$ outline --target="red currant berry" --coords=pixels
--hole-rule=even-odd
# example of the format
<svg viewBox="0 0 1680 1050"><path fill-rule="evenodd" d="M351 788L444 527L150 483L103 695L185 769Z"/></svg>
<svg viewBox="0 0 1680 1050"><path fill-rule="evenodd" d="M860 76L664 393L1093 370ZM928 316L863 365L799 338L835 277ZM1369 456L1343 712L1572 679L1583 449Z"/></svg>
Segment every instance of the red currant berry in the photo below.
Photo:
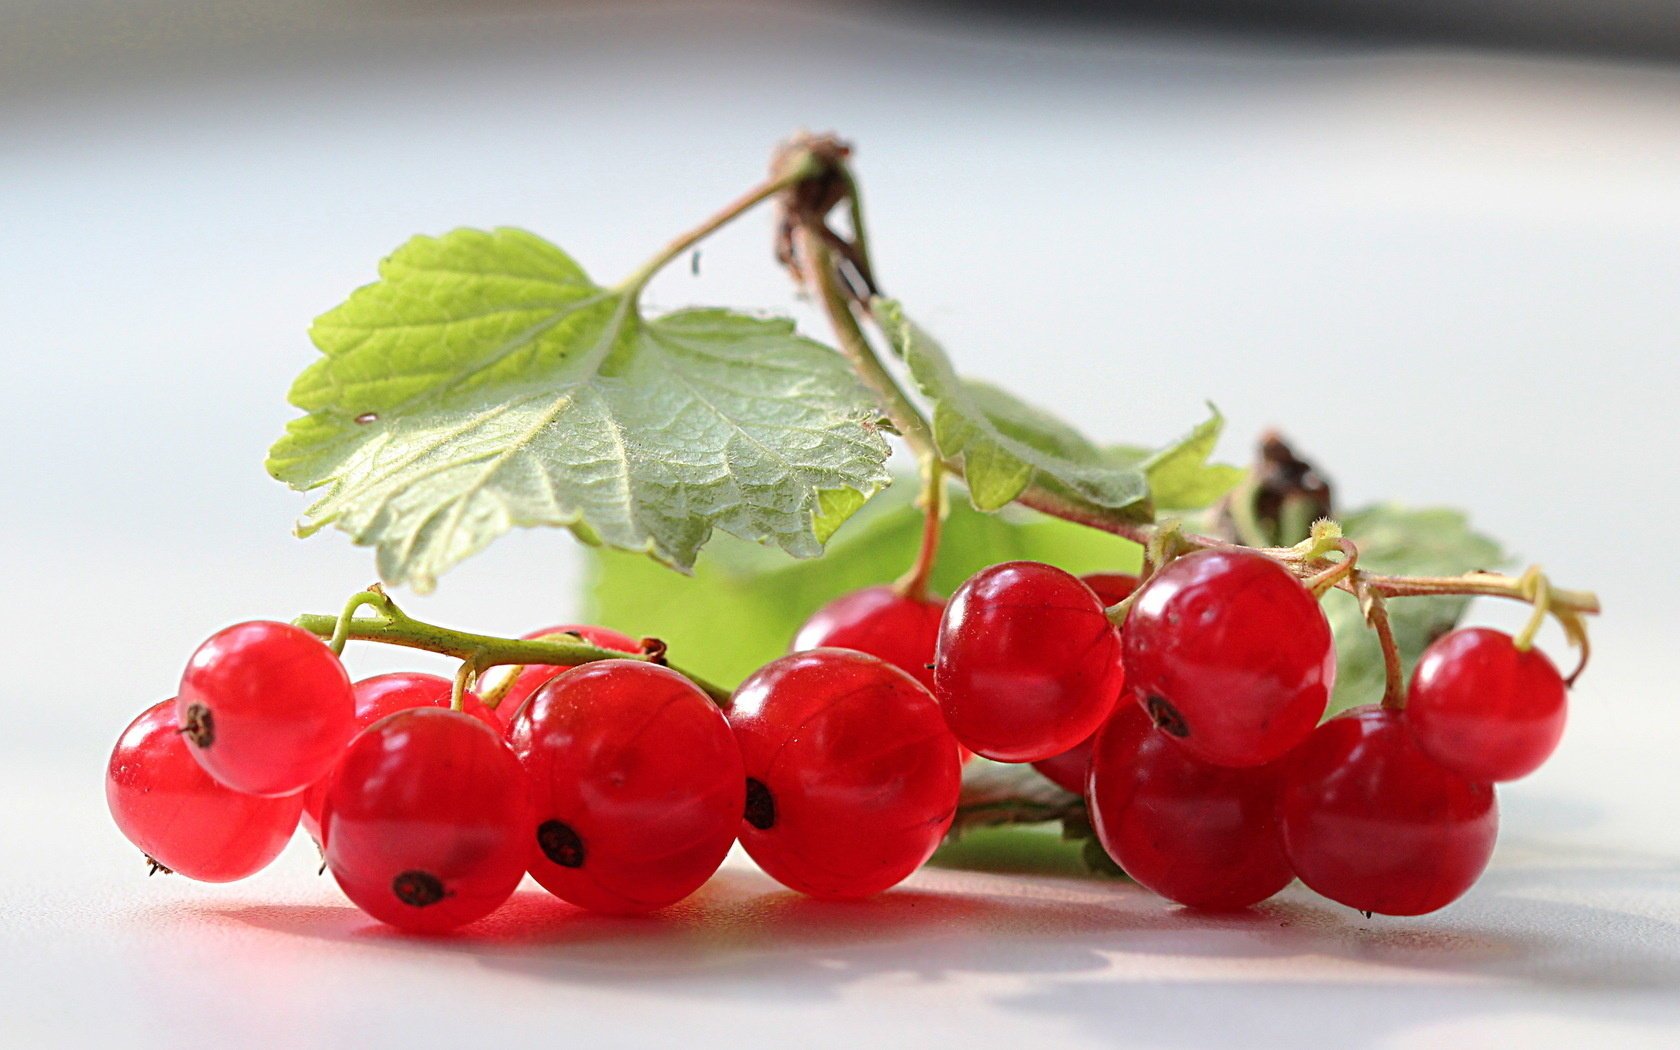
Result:
<svg viewBox="0 0 1680 1050"><path fill-rule="evenodd" d="M300 791L328 772L355 730L350 680L337 656L316 636L285 623L257 621L239 624L218 632L200 646L188 662L176 701L178 721L198 762L220 783L243 793L274 796Z"/></svg>
<svg viewBox="0 0 1680 1050"><path fill-rule="evenodd" d="M1085 791L1093 744L1096 737L1095 733L1067 751L1032 763L1035 769L1048 779L1072 793L1082 795ZM1093 573L1079 577L1107 608L1123 600L1136 590L1140 582L1136 575L1116 573ZM1123 672L1118 695L1124 695Z"/></svg>
<svg viewBox="0 0 1680 1050"><path fill-rule="evenodd" d="M374 676L355 683L352 688L355 710L354 721L358 731L397 711L419 707L448 708L452 706L453 683L448 679L425 673L401 672ZM301 823L306 832L317 841L321 842L320 815L331 777L330 773L316 781L303 793L304 807ZM468 692L463 695L463 712L499 731L503 728L495 715L474 693Z"/></svg>
<svg viewBox="0 0 1680 1050"><path fill-rule="evenodd" d="M1277 765L1242 768L1221 767L1198 759L1168 739L1139 707L1122 706L1097 735L1091 759L1088 796L1092 822L1103 847L1130 877L1161 896L1195 909L1222 910L1245 908L1274 895L1292 880L1293 872L1285 855L1274 811L1279 778Z"/></svg>
<svg viewBox="0 0 1680 1050"><path fill-rule="evenodd" d="M1316 599L1285 567L1262 554L1240 548L1199 551L1173 560L1146 584L1128 613L1121 636L1127 686L1158 726L1196 756L1219 765L1246 766L1271 763L1306 738L1324 714L1334 680L1335 656L1330 627Z"/></svg>
<svg viewBox="0 0 1680 1050"><path fill-rule="evenodd" d="M106 796L113 818L125 836L159 866L206 883L240 880L262 869L282 851L297 825L302 802L301 795L267 798L238 793L213 780L195 760L175 721L174 699L156 704L133 721L116 743L107 767Z"/></svg>
<svg viewBox="0 0 1680 1050"><path fill-rule="evenodd" d="M847 650L819 649L782 657L760 669L739 686L727 715L740 748L746 776L745 812L739 835L744 848L766 873L796 891L823 898L860 898L885 890L908 876L935 851L954 816L960 784L959 752L931 695L908 675L877 658Z"/></svg>
<svg viewBox="0 0 1680 1050"><path fill-rule="evenodd" d="M1470 780L1434 762L1418 747L1400 712L1371 706L1351 709L1321 725L1285 763L1278 810L1286 854L1300 879L1319 894L1362 911L1393 915L1417 915L1437 910L1464 894L1487 866L1497 834L1497 806L1493 787Z"/></svg>
<svg viewBox="0 0 1680 1050"><path fill-rule="evenodd" d="M1132 574L1104 572L1087 574L1079 577L1096 595L1105 607L1114 605L1128 597L1138 588L1140 582L1138 576Z"/></svg>
<svg viewBox="0 0 1680 1050"><path fill-rule="evenodd" d="M1428 646L1416 667L1404 711L1419 746L1436 761L1474 780L1489 782L1513 781L1534 771L1553 753L1561 737L1566 717L1567 687L1551 661L1539 649L1518 650L1510 636L1489 628L1469 628L1452 631Z"/></svg>
<svg viewBox="0 0 1680 1050"><path fill-rule="evenodd" d="M950 728L962 744L978 754L998 761L1025 762L1045 759L1071 749L1093 733L1113 709L1120 690L1119 640L1098 599L1084 583L1058 568L1033 562L1011 562L985 569L971 577L952 597L942 622L936 657L935 692Z"/></svg>
<svg viewBox="0 0 1680 1050"><path fill-rule="evenodd" d="M1084 794L1094 743L1100 731L1066 752L1031 763L1034 768L1052 782L1074 794ZM1118 707L1115 716L1111 716L1110 721L1119 715Z"/></svg>
<svg viewBox="0 0 1680 1050"><path fill-rule="evenodd" d="M519 670L513 682L494 709L504 724L510 724L527 699L541 686L572 669L574 665L526 665ZM639 653L643 650L640 642L612 629L590 625L562 624L533 631L523 636L524 639L535 640L555 635L572 634L597 647L629 653Z"/></svg>
<svg viewBox="0 0 1680 1050"><path fill-rule="evenodd" d="M329 786L322 819L327 866L349 899L370 916L410 932L441 932L490 914L512 894L524 874L529 850L526 838L531 809L530 787L516 757L497 732L471 716L449 710L417 707L392 714L358 734L345 753Z"/></svg>
<svg viewBox="0 0 1680 1050"><path fill-rule="evenodd" d="M792 650L801 651L824 647L849 649L875 656L908 673L928 689L933 689L932 663L945 602L913 599L897 595L890 586L878 586L851 592L824 605L805 622L794 639Z"/></svg>
<svg viewBox="0 0 1680 1050"><path fill-rule="evenodd" d="M536 810L526 830L530 873L556 896L582 907L613 913L643 912L675 903L697 890L718 868L734 841L743 810L745 779L739 751L723 713L692 682L670 669L643 662L610 660L582 666L540 688L510 727L509 738L533 786Z"/></svg>

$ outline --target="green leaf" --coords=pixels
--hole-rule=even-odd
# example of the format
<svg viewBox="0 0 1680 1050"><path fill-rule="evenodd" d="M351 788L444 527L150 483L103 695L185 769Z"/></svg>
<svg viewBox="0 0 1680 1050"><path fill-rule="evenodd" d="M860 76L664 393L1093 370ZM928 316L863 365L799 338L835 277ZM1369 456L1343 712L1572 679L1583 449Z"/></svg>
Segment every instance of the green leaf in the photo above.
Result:
<svg viewBox="0 0 1680 1050"><path fill-rule="evenodd" d="M292 421L269 455L270 473L299 490L324 490L298 527L303 535L333 523L361 544L376 546L381 577L426 591L443 572L514 526L568 526L584 541L640 552L687 570L715 528L806 558L821 553L823 536L886 482L887 445L873 423L878 412L839 354L795 334L792 322L699 308L645 319L633 290L600 288L560 249L526 232L499 229L414 238L382 263L380 278L316 321L310 335L324 356L297 378L289 400L308 415Z"/></svg>
<svg viewBox="0 0 1680 1050"><path fill-rule="evenodd" d="M992 386L959 377L944 350L929 335L907 319L898 301L878 298L872 308L895 352L905 361L919 389L931 401L933 437L943 457L961 463L974 507L993 511L1010 503L1032 484L1038 483L1089 506L1124 513L1142 522L1152 517L1145 471L1134 465L1116 463L1070 426Z"/></svg>
<svg viewBox="0 0 1680 1050"><path fill-rule="evenodd" d="M1136 466L1144 472L1154 504L1159 509L1192 510L1207 507L1227 494L1243 479L1246 471L1240 467L1208 462L1222 430L1224 421L1217 408L1209 404L1210 416L1179 440L1156 451L1134 446L1113 446L1105 451L1111 461L1128 466Z"/></svg>
<svg viewBox="0 0 1680 1050"><path fill-rule="evenodd" d="M800 624L823 603L853 589L894 580L913 561L921 535L921 514L912 504L916 486L906 480L869 502L831 541L826 556L815 562L799 562L772 550L721 537L704 551L691 578L673 574L646 560L607 550L589 552L586 618L640 636L657 636L669 643L674 661L716 681L732 684L785 651ZM1013 507L999 514L979 513L960 500L952 500L931 585L938 593L949 594L977 569L1006 560L1031 559L1052 562L1074 572L1136 571L1141 553L1137 545L1110 535Z"/></svg>
<svg viewBox="0 0 1680 1050"><path fill-rule="evenodd" d="M1464 514L1446 509L1409 509L1385 503L1338 516L1345 535L1356 541L1360 549L1359 567L1381 573L1407 575L1454 575L1479 569L1496 569L1509 560L1495 541L1472 530ZM1381 700L1385 678L1381 649L1352 595L1334 590L1322 602L1335 634L1337 657L1337 681L1331 704L1332 712ZM1408 677L1424 647L1455 626L1468 604L1467 597L1398 597L1385 603Z"/></svg>

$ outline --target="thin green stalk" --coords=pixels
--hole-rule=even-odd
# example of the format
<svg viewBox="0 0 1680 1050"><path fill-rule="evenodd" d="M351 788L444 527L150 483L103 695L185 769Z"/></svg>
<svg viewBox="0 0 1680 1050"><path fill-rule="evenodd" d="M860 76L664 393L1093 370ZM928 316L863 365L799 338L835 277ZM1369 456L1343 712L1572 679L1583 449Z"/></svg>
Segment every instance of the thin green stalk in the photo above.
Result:
<svg viewBox="0 0 1680 1050"><path fill-rule="evenodd" d="M374 617L305 614L293 621L295 625L328 640L341 634L346 640L374 641L438 653L471 663L474 675L494 666L532 664L569 666L609 659L654 660L646 654L630 654L600 647L566 635L539 640L511 639L456 630L416 620L397 608L387 595L369 590L352 598L355 607L373 606L381 611ZM673 667L709 695L721 707L727 708L731 693L695 674Z"/></svg>
<svg viewBox="0 0 1680 1050"><path fill-rule="evenodd" d="M707 237L758 205L818 174L825 168L814 155L807 153L794 159L780 173L754 187L699 225L674 240L620 283L615 290L637 297L656 273Z"/></svg>

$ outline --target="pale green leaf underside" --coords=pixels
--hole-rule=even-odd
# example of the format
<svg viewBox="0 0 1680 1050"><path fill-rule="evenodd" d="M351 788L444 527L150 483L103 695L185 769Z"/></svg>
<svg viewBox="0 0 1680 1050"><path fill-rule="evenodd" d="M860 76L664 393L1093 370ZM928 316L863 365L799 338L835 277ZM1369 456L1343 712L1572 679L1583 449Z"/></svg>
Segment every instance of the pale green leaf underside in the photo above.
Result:
<svg viewBox="0 0 1680 1050"><path fill-rule="evenodd" d="M1151 518L1148 480L1136 465L1117 463L1068 425L990 385L963 379L957 374L944 350L925 332L908 320L898 302L879 298L872 307L897 354L905 361L917 386L931 402L934 439L943 457L960 462L975 508L993 511L1013 501L1032 484L1042 484L1069 498L1106 511L1122 511L1142 521Z"/></svg>
<svg viewBox="0 0 1680 1050"><path fill-rule="evenodd" d="M1209 404L1210 416L1177 441L1157 450L1128 446L1115 446L1105 450L1111 461L1124 465L1135 465L1145 473L1152 501L1158 509L1191 510L1208 507L1236 487L1246 473L1242 468L1208 461L1221 433L1224 421L1217 409Z"/></svg>
<svg viewBox="0 0 1680 1050"><path fill-rule="evenodd" d="M1507 559L1496 542L1472 529L1462 513L1445 509L1409 509L1385 503L1338 516L1345 533L1360 545L1359 567L1377 572L1402 575L1454 575L1475 570L1500 568ZM1331 711L1381 701L1385 677L1380 647L1372 630L1365 625L1357 601L1345 592L1331 591L1322 602L1334 631L1337 653L1337 676ZM1456 625L1468 604L1467 597L1402 597L1387 601L1386 606L1407 677L1422 651L1430 642Z"/></svg>
<svg viewBox="0 0 1680 1050"><path fill-rule="evenodd" d="M297 378L289 399L308 414L291 422L269 456L271 474L300 490L325 489L298 527L305 535L331 523L376 549L382 578L428 590L440 574L514 526L563 525L591 543L644 552L687 570L715 527L803 558L821 553L822 538L886 482L887 445L873 425L874 408L839 354L795 334L792 323L709 309L686 310L651 319L641 317L633 294L599 287L562 251L528 232L502 228L414 238L383 262L379 280L318 319L310 334L324 356Z"/></svg>

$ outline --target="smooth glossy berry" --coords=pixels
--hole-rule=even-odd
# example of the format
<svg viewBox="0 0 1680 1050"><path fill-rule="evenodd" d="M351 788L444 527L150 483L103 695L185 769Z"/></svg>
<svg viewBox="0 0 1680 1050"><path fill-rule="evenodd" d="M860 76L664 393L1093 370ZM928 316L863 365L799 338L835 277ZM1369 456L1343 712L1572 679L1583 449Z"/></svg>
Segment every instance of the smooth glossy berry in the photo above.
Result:
<svg viewBox="0 0 1680 1050"><path fill-rule="evenodd" d="M218 782L243 793L274 796L299 792L328 772L355 730L351 683L338 657L317 636L285 623L259 621L239 624L218 632L200 646L187 664L176 701L178 726L182 728L196 759Z"/></svg>
<svg viewBox="0 0 1680 1050"><path fill-rule="evenodd" d="M942 623L936 657L935 692L951 730L962 744L983 757L1009 762L1037 761L1068 751L1092 734L1112 710L1120 691L1119 639L1095 593L1077 578L1052 566L1031 562L1009 562L977 572L952 596Z"/></svg>
<svg viewBox="0 0 1680 1050"><path fill-rule="evenodd" d="M1321 895L1362 911L1401 916L1428 913L1449 904L1468 890L1489 863L1497 832L1497 807L1493 786L1470 780L1430 759L1417 745L1400 712L1373 706L1351 709L1325 723L1286 761L1278 811L1286 854L1300 879Z"/></svg>
<svg viewBox="0 0 1680 1050"><path fill-rule="evenodd" d="M1055 756L1032 763L1034 769L1059 786L1075 794L1084 794L1096 733L1071 749Z"/></svg>
<svg viewBox="0 0 1680 1050"><path fill-rule="evenodd" d="M109 759L105 793L111 813L121 832L154 863L192 879L209 882L226 882L244 878L262 869L280 853L297 827L302 802L301 795L267 798L238 793L213 780L195 760L176 723L174 699L155 704L133 721L120 737Z"/></svg>
<svg viewBox="0 0 1680 1050"><path fill-rule="evenodd" d="M1275 894L1293 879L1275 816L1279 772L1277 764L1245 768L1219 767L1193 756L1167 738L1138 706L1127 705L1119 709L1095 738L1087 794L1093 826L1107 853L1138 883L1169 899L1196 909L1225 910L1248 907Z"/></svg>
<svg viewBox="0 0 1680 1050"><path fill-rule="evenodd" d="M1131 595L1139 586L1139 577L1133 574L1103 572L1086 574L1079 577L1097 596L1105 607L1115 605Z"/></svg>
<svg viewBox="0 0 1680 1050"><path fill-rule="evenodd" d="M613 913L643 912L675 903L698 889L718 868L734 841L745 803L745 779L739 751L724 715L704 693L676 671L644 662L609 660L582 666L539 688L511 726L508 736L533 786L535 813L526 829L530 873L556 896L582 907Z"/></svg>
<svg viewBox="0 0 1680 1050"><path fill-rule="evenodd" d="M413 672L400 672L374 676L354 683L352 690L355 710L354 719L358 731L399 710L421 707L448 708L452 705L453 682L437 675ZM330 771L303 792L304 806L301 825L317 842L321 841L320 816L331 777ZM493 711L486 707L476 694L467 691L463 698L463 712L499 731L502 725Z"/></svg>
<svg viewBox="0 0 1680 1050"><path fill-rule="evenodd" d="M1074 747L1059 754L1032 763L1035 769L1056 784L1075 794L1084 794L1086 786L1095 732ZM1139 578L1133 574L1111 573L1092 573L1079 577L1096 595L1105 607L1117 604L1135 591L1139 584ZM1119 696L1125 696L1122 672Z"/></svg>
<svg viewBox="0 0 1680 1050"><path fill-rule="evenodd" d="M1435 760L1476 781L1497 782L1518 779L1536 770L1554 751L1562 735L1566 718L1567 688L1555 666L1539 649L1519 650L1509 635L1485 627L1454 630L1429 645L1417 664L1404 711L1420 747Z"/></svg>
<svg viewBox="0 0 1680 1050"><path fill-rule="evenodd" d="M504 694L494 710L505 725L511 723L526 700L541 686L572 669L570 665L526 665L519 670L512 684ZM641 643L620 632L607 628L583 624L561 624L529 632L522 638L533 640L555 635L572 634L597 647L630 653L641 653Z"/></svg>
<svg viewBox="0 0 1680 1050"><path fill-rule="evenodd" d="M362 731L351 743L334 773L322 816L327 866L349 899L370 916L411 932L441 932L489 915L511 895L524 874L528 856L527 833L531 810L530 789L520 764L499 733L476 718L446 709L416 708L396 712Z"/></svg>
<svg viewBox="0 0 1680 1050"><path fill-rule="evenodd" d="M1334 681L1335 654L1329 625L1314 596L1283 566L1264 555L1241 549L1212 549L1189 554L1170 562L1145 585L1125 619L1122 642L1127 689L1162 729L1193 754L1216 765L1247 766L1273 762L1307 737L1323 716Z"/></svg>
<svg viewBox="0 0 1680 1050"><path fill-rule="evenodd" d="M761 668L738 688L727 716L740 748L746 779L745 813L739 832L742 845L765 872L794 890L824 898L861 898L892 887L919 867L936 849L954 817L960 783L958 750L932 696L914 679L881 660L849 650L819 649L783 657Z"/></svg>
<svg viewBox="0 0 1680 1050"><path fill-rule="evenodd" d="M793 652L825 647L849 649L875 656L913 676L926 688L933 689L932 664L945 602L913 599L897 595L890 586L878 586L851 592L824 605L807 620L793 640Z"/></svg>

